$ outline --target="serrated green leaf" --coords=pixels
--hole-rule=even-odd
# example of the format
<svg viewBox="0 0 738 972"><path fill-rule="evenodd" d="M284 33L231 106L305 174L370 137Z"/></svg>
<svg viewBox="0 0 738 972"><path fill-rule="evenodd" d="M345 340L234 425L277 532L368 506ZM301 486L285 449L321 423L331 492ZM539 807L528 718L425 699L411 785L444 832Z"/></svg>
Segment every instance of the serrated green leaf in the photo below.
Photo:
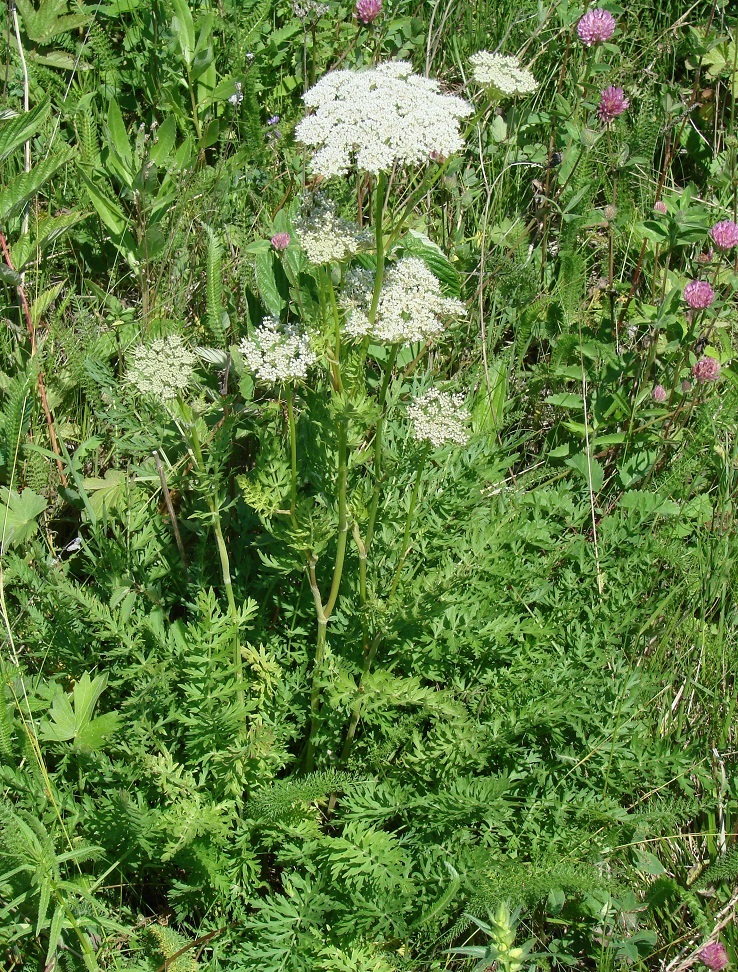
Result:
<svg viewBox="0 0 738 972"><path fill-rule="evenodd" d="M69 147L48 157L40 162L27 173L21 173L0 191L0 222L4 222L13 215L17 214L26 203L30 201L55 172L71 159L73 152Z"/></svg>
<svg viewBox="0 0 738 972"><path fill-rule="evenodd" d="M27 487L19 494L4 487L0 487L0 499L4 508L0 510L0 534L3 549L18 545L26 540L34 534L38 527L37 518L47 507L47 500Z"/></svg>
<svg viewBox="0 0 738 972"><path fill-rule="evenodd" d="M14 150L22 145L34 135L48 115L50 108L50 102L45 100L27 112L0 124L0 162L8 157Z"/></svg>
<svg viewBox="0 0 738 972"><path fill-rule="evenodd" d="M257 287L267 309L274 317L279 318L287 303L280 293L275 278L275 263L272 251L257 253L255 264L255 272Z"/></svg>

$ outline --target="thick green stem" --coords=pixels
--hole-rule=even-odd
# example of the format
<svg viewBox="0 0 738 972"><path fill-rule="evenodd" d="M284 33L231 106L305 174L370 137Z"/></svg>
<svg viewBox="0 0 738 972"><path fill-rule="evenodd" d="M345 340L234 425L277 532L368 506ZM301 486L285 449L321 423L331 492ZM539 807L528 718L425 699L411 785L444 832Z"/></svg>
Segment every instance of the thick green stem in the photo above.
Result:
<svg viewBox="0 0 738 972"><path fill-rule="evenodd" d="M364 662L356 696L352 704L350 720L340 758L344 764L350 753L360 717L366 679L372 668L382 636L377 632L370 645L365 635L365 653ZM427 447L422 454L415 478L404 529L400 557L391 585L387 602L389 606L394 598L402 571L409 552L409 540L413 517L417 503L421 481L428 453ZM363 591L360 583L360 595L364 605L366 598L365 579L366 573L366 550L358 538L357 545L360 555L360 572L363 555L364 575L364 584Z"/></svg>
<svg viewBox="0 0 738 972"><path fill-rule="evenodd" d="M296 426L294 413L293 394L292 384L287 383L286 390L290 444L291 468L290 507L290 513L293 520L293 525L295 525L295 516L297 496L297 453Z"/></svg>
<svg viewBox="0 0 738 972"><path fill-rule="evenodd" d="M201 137L201 129L198 108L195 91L192 81L190 68L186 65L187 80L191 102L193 123L198 141Z"/></svg>
<svg viewBox="0 0 738 972"><path fill-rule="evenodd" d="M428 452L427 446L422 453L416 474L405 524L400 558L390 588L388 599L388 603L392 602L399 582L400 576L409 552L409 540L412 520L417 502L421 480Z"/></svg>
<svg viewBox="0 0 738 972"><path fill-rule="evenodd" d="M372 301L368 317L370 324L374 326L383 281L385 258L385 253L383 227L385 199L386 195L387 180L385 173L380 173L375 187L375 234L376 266L374 286Z"/></svg>
<svg viewBox="0 0 738 972"><path fill-rule="evenodd" d="M233 589L228 552L222 529L219 503L208 493L206 501L212 517L221 570L221 574L228 606L228 614L233 630L233 657L237 686L237 699L240 706L244 704L243 679L243 670L239 632L238 616ZM196 426L187 406L181 403L189 422L189 435L192 453L197 467L201 473L204 469L203 455Z"/></svg>
<svg viewBox="0 0 738 972"><path fill-rule="evenodd" d="M327 268L326 273L327 288L330 298L331 311L333 319L334 335L335 345L334 352L335 362L334 360L333 371L334 377L333 381L335 389L341 392L343 391L343 386L340 367L341 343L340 318L338 306L330 268Z"/></svg>
<svg viewBox="0 0 738 972"><path fill-rule="evenodd" d="M312 556L308 563L310 582L315 604L318 623L318 630L310 699L310 728L305 763L306 772L311 772L315 762L315 745L319 727L320 703L320 683L326 646L327 624L338 598L345 559L348 531L347 474L347 419L341 418L339 428L338 451L338 538L330 592L327 603L323 604L315 573L316 561Z"/></svg>
<svg viewBox="0 0 738 972"><path fill-rule="evenodd" d="M339 428L338 487L339 518L337 548L330 595L325 609L326 619L330 617L338 597L345 558L348 530L347 481L347 420L343 419Z"/></svg>
<svg viewBox="0 0 738 972"><path fill-rule="evenodd" d="M385 418L385 410L386 398L390 380L398 352L398 345L393 345L386 363L378 404L380 412L375 435L374 458L374 489L371 501L369 519L366 536L364 543L367 553L372 542L381 490L383 433Z"/></svg>

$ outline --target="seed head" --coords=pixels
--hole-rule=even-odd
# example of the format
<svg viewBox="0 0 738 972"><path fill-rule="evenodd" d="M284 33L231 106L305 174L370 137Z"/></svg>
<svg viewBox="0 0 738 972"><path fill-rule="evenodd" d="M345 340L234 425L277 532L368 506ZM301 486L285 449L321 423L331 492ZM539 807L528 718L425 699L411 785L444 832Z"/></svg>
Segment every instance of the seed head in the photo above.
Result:
<svg viewBox="0 0 738 972"><path fill-rule="evenodd" d="M382 11L382 0L357 0L355 7L356 14L359 21L366 25L370 24L379 16Z"/></svg>
<svg viewBox="0 0 738 972"><path fill-rule="evenodd" d="M601 99L598 108L598 112L603 123L608 124L624 112L630 106L630 102L625 96L623 89L615 86L611 86L601 91Z"/></svg>
<svg viewBox="0 0 738 972"><path fill-rule="evenodd" d="M702 310L710 307L716 297L715 292L707 281L699 280L692 280L685 286L683 294L684 299L689 306L696 310Z"/></svg>
<svg viewBox="0 0 738 972"><path fill-rule="evenodd" d="M703 356L692 366L692 375L698 383L703 384L713 382L719 378L721 369L720 362L716 359L710 356ZM712 968L722 968L725 966L721 965L716 967L710 966ZM720 943L710 943L718 945Z"/></svg>
<svg viewBox="0 0 738 972"><path fill-rule="evenodd" d="M714 941L707 944L699 951L698 956L705 965L714 972L719 972L729 964L729 959L727 951L724 945L718 941Z"/></svg>
<svg viewBox="0 0 738 972"><path fill-rule="evenodd" d="M585 46L590 47L608 41L613 35L616 24L615 18L608 10L598 8L589 11L581 18L577 26L577 32L580 39Z"/></svg>
<svg viewBox="0 0 738 972"><path fill-rule="evenodd" d="M710 229L710 235L717 248L722 251L726 251L738 246L738 225L731 220L725 220L717 223ZM714 943L718 945L721 943Z"/></svg>

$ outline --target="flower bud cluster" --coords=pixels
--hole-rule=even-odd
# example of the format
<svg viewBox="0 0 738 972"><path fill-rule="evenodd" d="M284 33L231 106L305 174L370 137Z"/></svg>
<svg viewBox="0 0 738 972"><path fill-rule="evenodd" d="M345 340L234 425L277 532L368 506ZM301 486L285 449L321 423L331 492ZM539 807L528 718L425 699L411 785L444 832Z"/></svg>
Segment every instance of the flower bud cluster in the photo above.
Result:
<svg viewBox="0 0 738 972"><path fill-rule="evenodd" d="M337 215L335 201L322 194L318 194L304 206L302 212L295 222L295 228L301 245L311 263L315 265L320 265L340 262L368 247L372 241L372 235L370 231Z"/></svg>
<svg viewBox="0 0 738 972"><path fill-rule="evenodd" d="M471 56L470 60L472 65L474 81L492 89L493 93L500 97L509 97L534 93L538 86L536 79L530 71L520 66L518 58L514 56L503 55L482 50Z"/></svg>
<svg viewBox="0 0 738 972"><path fill-rule="evenodd" d="M127 374L127 380L134 385L143 395L153 395L163 401L171 401L186 389L191 380L197 360L196 355L189 351L179 336L174 335L169 337L156 339L147 345L140 345L131 352L131 364Z"/></svg>
<svg viewBox="0 0 738 972"><path fill-rule="evenodd" d="M432 387L430 390L414 399L408 408L408 415L412 424L414 437L417 441L428 442L437 449L450 441L462 446L468 441L470 416L464 405L464 394L444 392Z"/></svg>

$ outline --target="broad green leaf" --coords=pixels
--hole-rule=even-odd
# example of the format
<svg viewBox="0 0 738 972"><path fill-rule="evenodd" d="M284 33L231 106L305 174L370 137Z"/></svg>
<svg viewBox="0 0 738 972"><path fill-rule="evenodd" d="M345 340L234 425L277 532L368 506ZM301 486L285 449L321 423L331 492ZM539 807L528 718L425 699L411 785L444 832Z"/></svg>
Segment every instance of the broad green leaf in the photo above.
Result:
<svg viewBox="0 0 738 972"><path fill-rule="evenodd" d="M37 518L47 508L47 500L27 487L19 494L4 487L0 487L0 500L2 504L0 511L0 534L3 549L21 544L35 533L38 527Z"/></svg>
<svg viewBox="0 0 738 972"><path fill-rule="evenodd" d="M592 492L597 493L601 488L604 481L604 471L597 459L588 457L586 453L580 453L566 460L566 464L579 472L588 487L591 485Z"/></svg>
<svg viewBox="0 0 738 972"><path fill-rule="evenodd" d="M191 65L194 56L196 40L194 23L191 12L186 0L171 0L175 13L175 17L172 24L174 33L177 37L183 58L188 67Z"/></svg>
<svg viewBox="0 0 738 972"><path fill-rule="evenodd" d="M279 318L286 302L280 293L275 278L275 272L274 257L272 251L267 251L256 255L255 270L256 282L261 296L268 310L274 317Z"/></svg>
<svg viewBox="0 0 738 972"><path fill-rule="evenodd" d="M549 396L545 399L546 404L551 404L559 407L568 408L583 409L584 405L582 396L574 393L562 393Z"/></svg>
<svg viewBox="0 0 738 972"><path fill-rule="evenodd" d="M115 510L125 505L127 479L126 475L122 470L108 469L103 479L97 478L84 479L83 483L85 490L90 494L89 502L96 516L102 517L106 510Z"/></svg>
<svg viewBox="0 0 738 972"><path fill-rule="evenodd" d="M50 721L42 721L39 735L43 740L60 742L73 741L76 748L89 751L97 750L117 728L119 717L117 713L108 713L93 719L94 710L100 697L107 684L107 674L101 674L91 680L89 674L84 673L72 690L71 696L60 691L54 698L49 713Z"/></svg>
<svg viewBox="0 0 738 972"><path fill-rule="evenodd" d="M115 173L121 176L128 186L132 184L134 176L132 153L128 136L120 109L116 101L112 98L108 106L107 127L109 145L114 157L108 161L113 163L112 169Z"/></svg>
<svg viewBox="0 0 738 972"><path fill-rule="evenodd" d="M38 63L48 67L58 68L63 70L76 71L90 71L92 66L89 63L61 50L41 54L33 51L32 59Z"/></svg>
<svg viewBox="0 0 738 972"><path fill-rule="evenodd" d="M112 200L106 195L86 176L84 172L79 172L91 201L102 222L110 232L112 240L124 257L131 268L136 270L139 264L136 248L133 238L127 228L128 221L118 203Z"/></svg>
<svg viewBox="0 0 738 972"><path fill-rule="evenodd" d="M33 167L30 172L20 174L16 177L0 191L0 223L4 222L10 217L18 213L26 203L30 201L47 181L53 176L56 171L69 161L73 154L71 148L65 148L60 151L46 158Z"/></svg>
<svg viewBox="0 0 738 972"><path fill-rule="evenodd" d="M402 241L403 246L408 254L421 258L432 272L440 281L447 296L459 297L460 288L459 275L439 246L422 234L411 229Z"/></svg>
<svg viewBox="0 0 738 972"><path fill-rule="evenodd" d="M156 140L150 150L149 157L157 166L161 166L168 158L174 146L176 140L177 128L176 119L170 115L163 122L156 131Z"/></svg>
<svg viewBox="0 0 738 972"><path fill-rule="evenodd" d="M37 326L42 319L49 306L54 302L64 288L66 281L60 281L39 295L34 301L30 308L32 322Z"/></svg>
<svg viewBox="0 0 738 972"><path fill-rule="evenodd" d="M35 134L49 113L50 107L49 101L45 100L28 112L0 124L0 162L8 157L14 150L22 145Z"/></svg>

